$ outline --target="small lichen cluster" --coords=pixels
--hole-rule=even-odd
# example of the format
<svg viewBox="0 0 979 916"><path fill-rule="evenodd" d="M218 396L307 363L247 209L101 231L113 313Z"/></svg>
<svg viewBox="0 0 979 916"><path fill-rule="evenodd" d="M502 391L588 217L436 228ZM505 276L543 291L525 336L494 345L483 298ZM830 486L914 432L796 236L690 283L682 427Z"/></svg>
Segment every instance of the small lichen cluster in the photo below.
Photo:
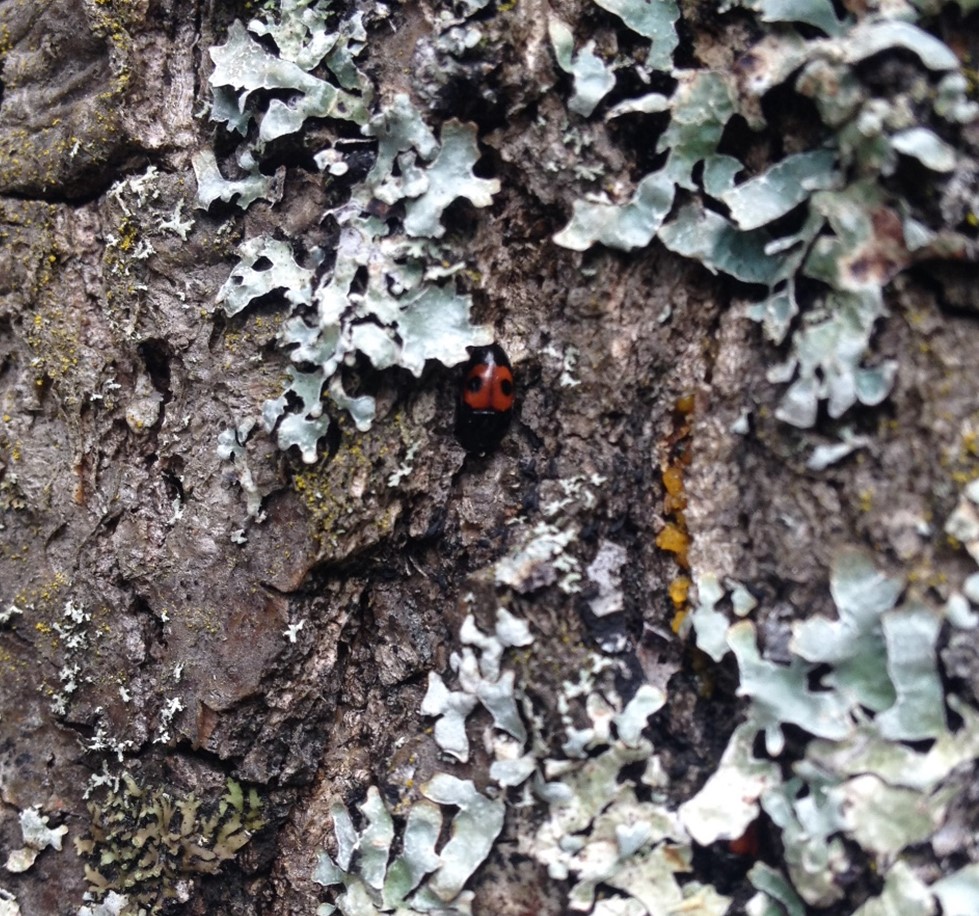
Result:
<svg viewBox="0 0 979 916"><path fill-rule="evenodd" d="M979 564L979 479L969 482L964 488L953 511L946 522L945 531L957 544L961 544L975 561ZM979 579L975 575L968 580L964 589L971 599L979 595Z"/></svg>
<svg viewBox="0 0 979 916"><path fill-rule="evenodd" d="M40 852L50 847L60 852L64 835L68 832L68 827L64 825L53 828L48 826L48 816L40 814L39 806L35 805L22 811L19 816L21 830L24 846L10 852L5 863L5 868L12 873L24 872L31 868Z"/></svg>
<svg viewBox="0 0 979 916"><path fill-rule="evenodd" d="M493 741L500 758L491 766L491 776L503 785L517 785L532 772L533 763L527 768L527 758L522 755L528 735L520 715L514 691L514 672L501 669L501 660L506 648L528 646L532 641L528 625L500 607L493 634L482 634L471 615L466 617L459 635L463 650L450 656L450 666L457 678L460 689L451 691L440 674L430 671L427 691L420 708L423 715L437 717L434 733L435 741L445 753L462 762L469 760L470 747L466 729L466 719L480 705L491 715L494 727L500 734Z"/></svg>
<svg viewBox="0 0 979 916"><path fill-rule="evenodd" d="M216 804L206 804L192 795L179 797L161 788L141 787L129 773L122 773L122 781L88 806L91 818L88 835L74 839L77 855L86 857L85 875L91 889L86 898L100 901L108 895L125 896L127 903L121 913L158 912L171 900L188 899L190 884L197 875L215 874L249 842L254 832L263 826L260 801L254 788L246 794L235 780L228 780L226 790Z"/></svg>
<svg viewBox="0 0 979 916"><path fill-rule="evenodd" d="M521 837L521 848L545 866L552 879L569 881L568 910L594 914L680 912L710 916L726 913L729 900L708 885L682 879L691 869L692 854L686 832L662 797L668 782L651 742L642 736L647 719L665 705L665 693L649 685L642 685L628 703L624 703L603 673L613 673L616 666L610 659L594 655L591 666L581 669L576 680L564 682L558 708L567 738L559 749L542 748L532 790L546 812L534 835ZM638 779L626 777L624 771L642 768Z"/></svg>
<svg viewBox="0 0 979 916"><path fill-rule="evenodd" d="M195 220L185 212L186 202L178 196L175 203L169 177L151 164L141 173L129 176L114 183L107 192L105 243L102 265L107 287L105 304L107 317L114 331L121 336L128 337L132 335L133 303L141 300L149 287L147 276L149 260L157 253L157 246L168 244L173 235L186 242ZM101 392L89 396L95 401L113 390L110 385L103 384ZM178 289L175 294L190 307L190 295ZM148 384L148 379L142 376L137 385Z"/></svg>
<svg viewBox="0 0 979 916"><path fill-rule="evenodd" d="M541 521L532 524L521 518L514 527L513 547L493 566L493 576L497 586L526 594L544 586L555 585L568 596L582 590L581 561L567 548L579 539L582 523L579 518L597 505L597 493L607 479L598 474L587 475L576 475L555 481L556 492L542 502L540 509Z"/></svg>
<svg viewBox="0 0 979 916"><path fill-rule="evenodd" d="M723 916L730 901L711 886L690 879L692 851L686 829L664 799L668 781L652 745L642 734L648 718L665 704L664 692L644 684L624 703L612 685L619 666L609 658L589 653L575 678L563 684L555 711L564 729L564 741L552 748L544 734L544 714L531 703L514 670L503 664L505 653L531 644L529 626L501 607L493 633L483 633L469 616L459 632L463 653L452 658L459 689L448 689L442 676L432 673L421 713L437 717L434 740L459 766L470 760L467 718L480 707L489 714L493 726L483 731L483 744L494 757L486 775L495 788L482 795L449 772L438 774L420 790L426 801L414 802L395 819L374 788L360 808L365 826L356 832L346 807L338 801L332 809L337 850L336 861L323 852L313 879L329 887L341 887L332 904L322 906L318 912L360 916L385 912L469 914L474 895L462 889L466 880L485 860L503 826L506 793L519 791L510 801L540 807L535 828L516 837L520 852L538 861L556 881L570 881L569 910L602 914L680 911L698 916ZM442 847L438 842L441 814L429 801L461 808L452 825L452 839ZM631 776L639 766L643 772L639 786ZM403 850L392 862L391 848Z"/></svg>
<svg viewBox="0 0 979 916"><path fill-rule="evenodd" d="M392 911L403 914L424 912L469 913L472 896L458 881L436 899L419 892L408 899L389 890L402 871L411 874L414 888L420 875L442 867L469 877L489 854L511 803L540 806L535 830L516 835L520 851L546 866L553 879L571 882L570 906L576 911L602 913L661 912L659 900L701 916L718 916L726 911L727 899L713 888L688 879L692 854L687 833L662 796L667 782L650 742L641 736L646 722L666 701L663 692L646 684L626 703L612 685L619 665L610 659L581 649L577 675L562 683L555 710L538 710L529 697L520 661L533 642L530 624L506 608L511 599L502 597L489 633L468 614L459 632L460 651L452 653L447 673L432 672L419 712L436 720L432 738L447 757L445 770L421 790L426 800L459 805L444 794L436 798L430 787L441 779L459 789L463 784L451 773L455 766L472 766L471 719L484 716L479 742L489 784L488 798L472 798L471 804L486 807L484 815L467 824L470 834L450 851L461 860L450 866L449 847L438 848L423 803L413 803L394 820L373 789L361 809L366 824L359 834L350 827L346 806L333 806L338 863L323 855L314 880L343 889L321 913L338 909L346 916ZM550 586L567 595L579 594L587 577L598 617L623 612L621 571L626 551L605 539L587 570L571 552L576 539L575 513L593 509L601 477L566 479L541 508L548 521L535 526L518 521L512 549L492 567L492 586L503 596L524 594ZM544 721L557 715L565 737L553 748ZM639 766L646 772L640 789L625 775ZM392 864L389 851L393 847L405 850ZM417 842L408 836L411 831L423 834Z"/></svg>
<svg viewBox="0 0 979 916"><path fill-rule="evenodd" d="M465 883L489 853L504 823L504 804L477 791L472 782L442 773L419 788L423 799L411 805L403 819L399 818L398 845L402 852L392 858L392 849L396 837L395 822L376 788L372 786L359 809L365 824L358 833L346 806L337 801L331 808L336 844L336 862L322 850L312 880L328 888L339 887L333 904L321 904L317 910L318 916L328 916L338 910L345 916L372 916L379 913L439 913L448 916L465 916L471 912L472 891L464 891ZM448 818L449 838L443 842L445 807L455 810Z"/></svg>
<svg viewBox="0 0 979 916"><path fill-rule="evenodd" d="M570 675L557 689L555 708L545 711L534 706L522 674L503 665L504 654L532 644L529 624L500 607L494 633L484 634L467 618L458 635L464 651L452 663L459 689L450 691L438 674L431 674L422 713L439 716L433 736L444 752L465 763L470 757L465 727L470 714L481 707L492 717L493 732L483 731L483 745L493 753L487 776L504 792L521 791L510 800L518 806L537 804L541 816L533 818L535 829L517 834L519 849L543 865L554 880L569 882L568 910L600 914L677 912L713 916L727 912L728 900L711 886L689 879L693 854L686 831L666 800L667 778L651 742L642 736L648 719L664 706L665 692L648 684L640 686L626 703L614 686L615 678L624 673L612 656L581 650ZM494 566L494 583L503 593L521 594L551 586L571 595L583 588L572 551L575 511L594 505L592 488L602 480L574 478L564 481L562 498L551 500L543 508L551 523L533 529ZM584 574L594 586L590 602L597 617L610 617L624 611L620 570L625 562L625 551L611 540L603 540ZM555 747L544 720L557 715L564 736ZM612 654L622 649L615 635L603 638L603 648Z"/></svg>
<svg viewBox="0 0 979 916"><path fill-rule="evenodd" d="M65 601L60 620L56 620L50 627L57 635L63 657L63 664L59 671L60 687L53 692L50 709L57 717L66 715L70 701L82 682L82 670L92 634L89 625L91 621L91 613L81 604L69 598Z"/></svg>
<svg viewBox="0 0 979 916"><path fill-rule="evenodd" d="M789 359L769 372L770 381L789 384L776 414L800 428L814 426L820 403L836 419L856 404L877 405L890 393L897 367L893 360L870 361L871 339L877 320L886 314L883 290L896 274L916 261L946 257L976 260L979 187L975 160L954 145L963 127L979 117L979 105L967 98L968 81L954 52L919 25L939 4L870 4L859 14L839 17L830 0L747 0L741 5L758 13L764 36L731 71L678 69L671 63L677 8L673 1L599 3L617 14L632 30L653 39L649 61L632 66L647 80L652 63L676 82L671 96L655 92L611 106L605 119L668 112L671 120L656 144L666 162L640 180L628 201L614 201L605 194L579 199L569 224L554 237L558 244L581 251L597 243L629 251L658 237L667 248L746 283L765 286L769 294L749 310L775 344L792 335ZM761 103L766 93L783 86L813 103L823 126L799 149L799 138L787 139L788 154L743 180L753 170L721 148L725 131L736 115L759 133L766 127ZM575 75L575 93L568 108L588 116L616 82L587 46L572 64L566 30L552 23L551 37L559 65ZM889 52L909 56L908 78L893 84L873 77L874 63ZM902 185L898 168L912 161L925 188Z"/></svg>
<svg viewBox="0 0 979 916"><path fill-rule="evenodd" d="M200 206L235 199L243 209L260 197L274 198L273 181L259 170L263 157L274 140L299 132L309 117L348 121L361 128L363 140L336 140L313 156L326 184L347 189L345 202L326 213L339 233L334 251L316 248L301 259L299 241L259 234L240 245L239 260L217 298L228 315L236 315L255 301L274 293L286 302L291 312L278 337L296 365L288 367L289 382L282 396L265 403L261 419L283 449L296 445L307 464L317 460L317 443L331 427L322 399L324 386L335 408L349 413L359 431L369 429L376 409L373 396L347 394L340 371L364 359L377 370L400 366L418 377L430 358L451 366L467 359L467 346L489 343L489 331L469 323L470 297L457 291L454 277L464 266L444 243L443 213L452 202L465 198L475 208L489 205L500 183L474 175L473 168L480 156L474 126L447 120L437 138L404 94L374 111L372 85L356 64L367 40L363 12L335 16L328 4L309 0L285 0L272 12L245 25L234 23L226 43L210 50L214 61L212 117L243 136L236 158L244 177L224 180L212 153L201 153L195 160ZM364 179L347 179L351 159L362 155L368 146L375 158ZM287 88L295 95L285 103L275 94ZM403 207L403 216L395 220L394 206ZM274 54L258 38L274 43Z"/></svg>
<svg viewBox="0 0 979 916"><path fill-rule="evenodd" d="M0 916L22 916L21 910L14 894L0 886Z"/></svg>
<svg viewBox="0 0 979 916"><path fill-rule="evenodd" d="M356 832L347 807L338 801L331 807L336 843L335 860L323 850L313 880L327 887L342 887L334 893L334 903L322 905L318 912L325 915L338 910L346 916L394 912L400 914L436 912L464 916L471 912L472 892L464 890L466 881L487 857L503 825L506 804L492 792L477 792L472 782L442 772L418 788L423 799L398 806L396 820L374 786L359 809L366 826ZM443 677L432 671L420 712L436 718L435 739L444 752L462 763L469 759L470 748L466 720L479 706L489 712L493 723L491 743L495 760L490 769L490 779L500 787L517 786L526 781L536 766L533 755L525 752L528 739L514 691L514 672L501 666L507 648L528 646L532 640L527 625L501 607L493 633L483 633L469 615L460 632L462 652L453 654L450 664L458 680L458 690L449 689ZM449 817L450 837L444 842L445 805L458 811ZM402 851L392 858L395 846Z"/></svg>

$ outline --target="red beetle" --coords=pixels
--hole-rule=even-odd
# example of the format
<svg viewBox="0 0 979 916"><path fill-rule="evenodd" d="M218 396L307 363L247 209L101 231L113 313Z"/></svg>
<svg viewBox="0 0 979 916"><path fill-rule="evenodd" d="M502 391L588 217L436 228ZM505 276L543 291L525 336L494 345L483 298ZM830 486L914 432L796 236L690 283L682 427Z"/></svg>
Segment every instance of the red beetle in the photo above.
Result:
<svg viewBox="0 0 979 916"><path fill-rule="evenodd" d="M761 854L762 840L761 831L758 819L754 819L748 826L741 836L727 841L726 845L729 852L736 856L749 858L753 861L758 860Z"/></svg>
<svg viewBox="0 0 979 916"><path fill-rule="evenodd" d="M470 358L465 367L456 418L456 436L461 445L469 452L484 453L492 450L500 443L511 421L514 401L514 378L509 360L500 345L494 344L486 347L470 348Z"/></svg>

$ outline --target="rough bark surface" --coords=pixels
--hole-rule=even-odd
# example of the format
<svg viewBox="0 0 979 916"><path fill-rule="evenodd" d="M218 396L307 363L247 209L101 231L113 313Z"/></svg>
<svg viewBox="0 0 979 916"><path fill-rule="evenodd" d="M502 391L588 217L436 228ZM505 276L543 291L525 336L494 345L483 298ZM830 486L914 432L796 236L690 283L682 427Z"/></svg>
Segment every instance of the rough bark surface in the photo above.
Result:
<svg viewBox="0 0 979 916"><path fill-rule="evenodd" d="M92 830L85 792L93 774L130 772L141 788L215 807L230 777L259 792L263 825L218 875L192 865L176 873L174 912L309 914L325 896L311 878L318 849L333 849L331 803L357 803L374 784L393 805L443 766L421 706L429 671L445 671L467 612L489 630L498 602L489 568L512 546L513 521L538 519L571 478L604 481L566 511L580 532L570 551L586 568L607 541L624 548L623 611L611 620L591 614L588 590L570 596L546 576L513 591L507 607L530 622L538 642L516 664L536 706L547 711L541 734L562 740L554 699L597 647L615 644L623 695L645 682L668 689L667 706L651 727L677 804L697 791L713 771L741 712L735 665L708 662L675 634L668 585L685 572L655 541L668 522L662 473L682 450L690 567L747 583L760 604L754 619L771 658L785 648L793 615L833 614L826 572L839 545L865 544L942 595L942 580L969 571L959 553L936 531L956 503L955 473L974 474L978 337L969 303L950 309L934 276L905 275L888 289L889 317L874 352L901 362L896 388L886 405L852 416L872 445L817 475L805 466L814 439L773 418L780 391L764 378L777 353L738 306L745 290L653 245L627 255L599 248L579 255L551 242L572 211L574 158L561 137L566 111L537 87L563 79L549 52L545 3L516 3L494 35L502 52L493 71L463 74L437 98L414 98L433 126L451 116L477 123L484 156L478 170L502 181L489 210L459 206L446 219L464 237L478 321L492 325L514 364L519 394L514 425L499 451L468 457L451 435L458 373L433 363L418 380L396 370L374 378L379 418L365 435L346 425L310 467L262 435L249 442L248 463L263 500L264 522L248 518L238 479L216 453L218 435L280 393L287 358L275 344L283 304L273 301L229 320L214 307L240 239L282 225L313 244L331 244L322 216L333 194L299 148L283 149L277 202L197 210L191 154L212 144L212 126L202 116L211 62L206 53L241 10L184 0L90 2L1 0L3 93L0 117L0 604L18 609L0 629L0 849L20 846L19 812L33 806L69 829L64 852L43 851L30 871L0 878L26 915L76 912L89 885L71 842ZM516 846L528 809L516 809L489 861L473 880L475 913L561 913L566 890ZM385 94L419 89L412 75L440 65L422 54L433 10L408 3L376 30L367 69ZM613 126L594 130L588 156L625 188L646 172L653 141ZM748 28L690 17L689 54L716 67L730 67ZM979 661L973 643L956 633L947 644L949 671L963 695L979 703ZM613 57L618 34L593 6L561 9ZM484 788L488 753L475 737L473 757L453 771ZM707 852L693 873L705 881L728 866ZM743 903L751 891L737 875L726 891ZM67 601L88 617L78 626L64 615ZM483 712L469 722L473 737L490 721ZM753 418L748 433L731 431L746 412ZM389 483L410 454L412 473ZM975 822L974 800L960 816Z"/></svg>

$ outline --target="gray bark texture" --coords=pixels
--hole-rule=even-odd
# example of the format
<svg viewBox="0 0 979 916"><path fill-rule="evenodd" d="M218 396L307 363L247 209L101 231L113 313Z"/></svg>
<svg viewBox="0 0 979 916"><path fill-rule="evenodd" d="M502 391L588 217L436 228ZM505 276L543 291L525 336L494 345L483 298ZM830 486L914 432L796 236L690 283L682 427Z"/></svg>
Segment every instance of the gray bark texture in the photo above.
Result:
<svg viewBox="0 0 979 916"><path fill-rule="evenodd" d="M231 22L255 15L249 5L176 0L0 0L0 611L0 852L22 847L21 813L36 806L51 827L67 826L63 849L44 848L27 871L0 870L0 883L25 916L75 913L113 891L128 895L130 912L306 914L336 897L311 879L321 850L338 855L334 823L341 802L355 815L373 786L397 819L422 797L418 787L447 769L491 797L509 796L503 832L468 883L474 914L566 913L572 879L558 878L531 849L543 808L489 782L491 713L480 707L468 717L469 759L448 761L421 706L433 671L449 677L466 616L491 633L499 606L529 624L534 644L507 652L527 726L552 758L583 711L566 713L562 698L597 656L612 660L609 687L627 701L643 683L665 692L665 703L646 726L664 776L656 802L673 811L705 786L746 709L735 658L705 655L682 623L704 574L747 587L762 655L787 665L792 622L836 615L828 572L841 548L861 548L937 609L976 565L942 527L978 466L976 286L963 267L932 261L885 286L886 316L875 324L869 362L898 361L889 399L802 430L775 417L785 388L765 376L785 355L744 312L756 289L672 252L656 240L627 252L599 245L579 253L553 242L586 187L626 202L640 178L657 167L658 114L588 121L583 148L567 141L571 79L554 61L547 17L558 14L607 61L638 56L613 16L593 4L523 2L485 7L479 22L485 43L450 72L432 48L441 4L392 5L387 19L367 24L369 53L357 60L383 100L405 92L436 136L452 118L476 127L481 156L475 174L501 182L489 208L458 200L441 217L464 271L452 281L473 299L473 322L491 327L512 361L518 389L513 424L498 450L467 456L452 434L460 371L430 359L419 378L397 367L360 375L378 410L368 433L339 411L312 464L257 427L235 462L218 456L218 437L283 393L289 359L276 338L289 307L274 293L232 317L215 304L243 240L271 233L329 252L338 239L325 213L343 203L344 181L326 181L311 157L330 142L362 140L355 124L321 119L273 149L262 168L274 190L244 210L222 200L200 208L192 156L213 149L225 175L234 175L233 146L208 118L210 47L225 43ZM757 38L750 17L684 2L680 42L688 64L731 71ZM721 842L697 850L683 880L715 885L740 913L753 893L742 861ZM979 703L979 659L972 634L945 625L937 647L942 676L964 704ZM574 535L561 551L583 578L572 588L554 557L530 558L502 584L497 563L516 554L525 533L556 518ZM758 171L815 116L790 105L763 130L731 141ZM848 914L882 890L872 862L861 853L823 906L803 911ZM806 465L815 445L835 443L842 424L863 445L819 472ZM958 823L976 830L979 806L966 781L951 805ZM612 615L594 614L607 590L594 563L604 549L613 562ZM976 859L965 846L932 860L933 876ZM780 867L778 833L763 821L761 859ZM788 759L800 759L808 734L786 727ZM582 182L583 161L600 178ZM363 143L365 172L376 147Z"/></svg>

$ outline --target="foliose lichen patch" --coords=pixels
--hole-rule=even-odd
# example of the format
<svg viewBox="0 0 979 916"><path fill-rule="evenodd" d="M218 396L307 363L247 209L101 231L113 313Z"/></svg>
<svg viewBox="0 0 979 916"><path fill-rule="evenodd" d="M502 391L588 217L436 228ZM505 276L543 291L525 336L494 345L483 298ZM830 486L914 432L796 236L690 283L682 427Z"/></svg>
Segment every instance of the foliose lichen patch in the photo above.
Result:
<svg viewBox="0 0 979 916"><path fill-rule="evenodd" d="M345 199L326 214L338 233L335 250L306 250L299 240L260 235L243 241L238 262L217 298L230 317L271 294L283 297L292 309L278 336L293 362L285 392L262 407L262 422L284 450L296 445L305 463L316 462L318 444L332 426L331 410L348 412L358 430L370 429L377 407L371 394L349 393L342 371L362 360L378 371L399 366L419 377L429 359L451 366L466 360L468 346L491 342L490 331L470 323L471 296L458 291L455 276L466 266L443 241L445 209L460 199L485 208L499 189L499 181L476 176L473 169L480 157L474 126L453 119L444 123L437 138L407 96L399 93L387 104L377 104L371 83L357 63L366 49L365 18L380 19L384 11L338 13L308 0L290 0L247 24L234 22L226 43L212 49L212 118L243 137L235 154L243 177L223 179L212 152L202 152L195 160L200 206L234 199L242 209L273 192L270 180L258 169L274 141L298 132L310 118L352 123L364 137L358 140L339 130L332 143L312 153L316 166ZM359 180L346 177L366 144L375 151L373 167ZM285 88L295 94L288 104L271 93Z"/></svg>
<svg viewBox="0 0 979 916"><path fill-rule="evenodd" d="M605 118L666 112L670 122L656 143L664 165L641 178L627 200L592 193L575 202L572 220L554 237L558 244L578 251L600 244L627 251L650 244L654 237L675 252L743 282L768 288L767 295L747 310L775 345L791 340L789 358L769 371L770 381L789 384L777 411L781 420L801 428L813 427L821 403L835 419L857 404L880 405L893 387L897 363L873 355L872 334L886 311L885 290L892 277L912 264L933 258L977 259L975 161L963 131L979 116L962 63L951 49L923 27L936 9L905 4L872 6L840 17L831 3L814 0L801 3L728 3L721 12L740 6L756 12L762 36L731 71L677 68L662 50L676 44L673 2L604 4L637 33L653 38L649 62L614 62L647 77L652 64L676 84L671 95L654 92L610 106ZM787 154L759 170L728 152L724 137L734 118L759 131L766 127L761 99L779 86L813 103L824 128L808 137L786 139ZM556 20L551 33L560 65L576 76L570 109L591 116L601 93L611 89L595 75L608 72L582 52L573 68L568 57L571 37ZM875 64L890 51L911 58L903 81L890 84L874 77ZM926 191L901 181L911 165ZM638 23L644 18L658 21L647 29Z"/></svg>

